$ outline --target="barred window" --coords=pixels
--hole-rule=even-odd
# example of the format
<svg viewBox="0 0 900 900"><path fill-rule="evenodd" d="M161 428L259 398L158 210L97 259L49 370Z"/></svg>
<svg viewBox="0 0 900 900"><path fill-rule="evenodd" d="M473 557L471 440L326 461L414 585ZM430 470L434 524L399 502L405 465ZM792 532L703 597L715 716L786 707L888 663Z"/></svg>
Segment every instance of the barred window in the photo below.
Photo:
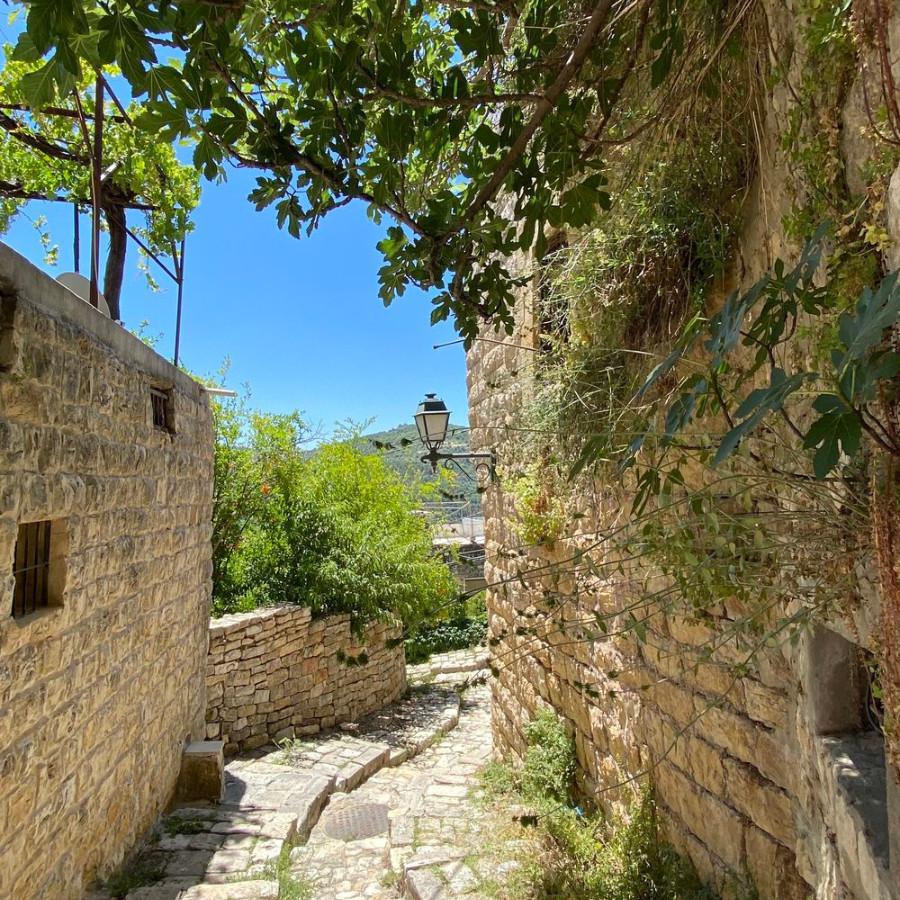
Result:
<svg viewBox="0 0 900 900"><path fill-rule="evenodd" d="M171 391L161 388L151 387L150 391L152 415L152 421L154 428L171 433L174 432Z"/></svg>
<svg viewBox="0 0 900 900"><path fill-rule="evenodd" d="M50 606L51 521L45 521L27 523L19 525L15 551L15 557L13 574L15 583L12 610L13 617L20 618Z"/></svg>

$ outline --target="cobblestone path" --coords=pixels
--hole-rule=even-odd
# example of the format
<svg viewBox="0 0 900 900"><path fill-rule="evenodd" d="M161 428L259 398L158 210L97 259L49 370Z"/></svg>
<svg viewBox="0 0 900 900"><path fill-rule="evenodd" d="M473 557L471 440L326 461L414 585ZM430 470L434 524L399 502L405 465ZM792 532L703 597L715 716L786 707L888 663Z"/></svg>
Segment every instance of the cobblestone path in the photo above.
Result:
<svg viewBox="0 0 900 900"><path fill-rule="evenodd" d="M280 900L289 871L313 887L315 899L326 900L404 896L432 900L449 897L473 883L474 871L465 864L467 839L477 828L477 812L468 795L476 774L490 756L489 691L483 683L458 694L457 690L484 666L483 653L446 654L410 671L411 690L408 698L359 722L279 748L265 748L227 763L225 796L220 804L177 809L162 821L151 839L112 882L91 894L91 900L125 897L129 900Z"/></svg>
<svg viewBox="0 0 900 900"><path fill-rule="evenodd" d="M431 900L467 894L473 896L480 874L468 864L479 829L479 810L469 796L479 770L488 761L491 751L489 689L481 684L464 693L458 726L425 752L398 767L382 769L354 792L333 798L304 846L292 850L291 870L313 884L315 900L358 900L362 898L395 898L403 896Z"/></svg>

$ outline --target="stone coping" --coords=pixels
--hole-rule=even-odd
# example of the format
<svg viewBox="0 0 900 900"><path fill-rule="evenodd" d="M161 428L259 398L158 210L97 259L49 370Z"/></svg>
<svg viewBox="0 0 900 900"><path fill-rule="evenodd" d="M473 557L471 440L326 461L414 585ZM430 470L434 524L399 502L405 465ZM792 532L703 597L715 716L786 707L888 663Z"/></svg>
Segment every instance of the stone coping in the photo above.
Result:
<svg viewBox="0 0 900 900"><path fill-rule="evenodd" d="M0 292L12 294L55 319L61 319L95 337L110 349L119 359L148 373L161 382L175 386L195 400L199 400L204 393L202 385L175 366L118 323L100 312L32 263L5 243L0 242Z"/></svg>
<svg viewBox="0 0 900 900"><path fill-rule="evenodd" d="M270 619L275 619L279 616L289 614L297 617L297 621L309 622L312 617L312 611L307 607L290 604L284 604L276 606L263 607L247 612L226 614L220 617L210 619L209 630L211 637L229 633L244 627L254 621L264 622Z"/></svg>
<svg viewBox="0 0 900 900"><path fill-rule="evenodd" d="M230 633L241 628L254 621L265 622L269 619L274 619L280 616L289 614L297 617L297 623L313 621L312 610L299 604L279 604L281 605L261 607L247 612L226 614L222 616L210 619L209 630L211 636L217 636ZM319 621L336 623L341 621L350 619L350 613L336 613L328 615L316 617L315 621ZM376 619L365 623L367 627L376 624L388 625L393 623L387 620Z"/></svg>

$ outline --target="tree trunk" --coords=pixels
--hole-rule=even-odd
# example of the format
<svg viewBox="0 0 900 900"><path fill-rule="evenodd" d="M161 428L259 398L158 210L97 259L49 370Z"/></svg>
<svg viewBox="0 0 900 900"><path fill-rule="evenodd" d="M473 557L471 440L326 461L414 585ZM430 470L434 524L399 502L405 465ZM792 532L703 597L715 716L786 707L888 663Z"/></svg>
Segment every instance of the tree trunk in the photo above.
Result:
<svg viewBox="0 0 900 900"><path fill-rule="evenodd" d="M127 246L126 220L124 207L117 204L104 204L103 208L109 231L109 247L104 276L103 293L113 320L120 320L120 299L123 280Z"/></svg>

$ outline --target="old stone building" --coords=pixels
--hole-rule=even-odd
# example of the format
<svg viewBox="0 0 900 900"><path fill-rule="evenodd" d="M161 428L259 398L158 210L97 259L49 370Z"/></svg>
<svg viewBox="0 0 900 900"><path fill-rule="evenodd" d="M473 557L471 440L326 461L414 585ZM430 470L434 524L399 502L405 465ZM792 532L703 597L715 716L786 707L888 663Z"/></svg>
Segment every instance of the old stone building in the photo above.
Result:
<svg viewBox="0 0 900 900"><path fill-rule="evenodd" d="M204 736L206 655L211 576L212 427L208 398L200 386L130 334L4 245L0 247L0 751L0 896L20 899L80 897L95 877L108 873L145 833L172 796L186 742Z"/></svg>
<svg viewBox="0 0 900 900"><path fill-rule="evenodd" d="M798 641L761 648L749 666L728 635L740 612L725 606L705 621L669 610L654 625L654 640L579 634L578 628L599 613L614 612L623 605L613 580L584 593L571 572L573 555L598 544L594 538L628 516L619 485L595 481L567 501L565 534L546 542L522 540L510 462L516 457L523 404L533 391L542 348L538 259L512 259L513 270L536 275L517 300L515 332L509 336L486 329L467 356L473 448L496 450L502 478L484 495L489 619L494 642L493 721L495 752L523 755L526 724L538 708L550 707L563 717L576 742L582 788L608 810L626 809L638 784L652 785L666 837L692 860L701 875L727 894L749 886L763 898L886 898L900 896L900 809L880 727L867 721L865 661L879 643L878 575L872 558L859 562L860 593L868 599L846 615L835 614L804 630ZM783 81L766 96L758 168L746 200L727 287L747 288L780 257L789 260L798 253L781 226L793 200L791 173L780 141L793 101ZM861 69L842 101L840 151L850 189L862 192L875 149L864 135L865 117ZM774 41L773 58L787 59L799 83L805 58L793 49L801 22L791 4L764 4ZM900 171L890 181L887 220L891 241L887 265L900 263Z"/></svg>

